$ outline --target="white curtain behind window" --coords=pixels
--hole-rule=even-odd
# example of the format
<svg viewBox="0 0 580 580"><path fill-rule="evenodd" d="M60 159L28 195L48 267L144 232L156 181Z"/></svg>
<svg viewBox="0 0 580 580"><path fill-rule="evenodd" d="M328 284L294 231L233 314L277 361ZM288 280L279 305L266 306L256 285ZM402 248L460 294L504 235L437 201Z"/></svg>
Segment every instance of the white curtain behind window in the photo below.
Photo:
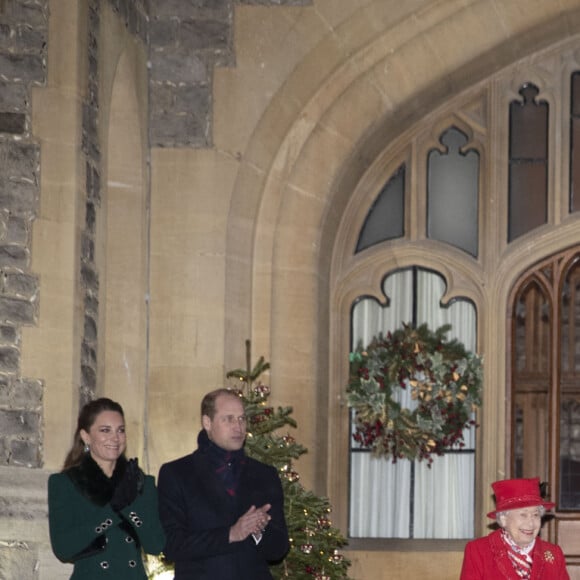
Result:
<svg viewBox="0 0 580 580"><path fill-rule="evenodd" d="M473 536L474 472L474 453L448 454L436 458L429 469L425 463L400 460L395 463L385 458L374 458L369 452L351 451L350 537L421 538L465 538ZM417 269L416 288L413 288L413 269L407 269L388 276L384 284L384 292L390 299L390 305L385 308L372 299L361 299L353 309L352 321L353 333L352 349L360 342L366 346L377 334L395 330L403 324L412 322L414 309L416 313L416 326L426 322L432 330L448 323L453 327L446 337L459 339L468 350L474 350L476 337L476 318L474 306L466 301L458 301L447 308L441 308L440 302L445 290L444 281L438 274ZM474 449L474 429L465 432L465 449ZM405 407L412 408L413 403L410 399L400 401ZM351 448L356 450L356 445L351 441Z"/></svg>

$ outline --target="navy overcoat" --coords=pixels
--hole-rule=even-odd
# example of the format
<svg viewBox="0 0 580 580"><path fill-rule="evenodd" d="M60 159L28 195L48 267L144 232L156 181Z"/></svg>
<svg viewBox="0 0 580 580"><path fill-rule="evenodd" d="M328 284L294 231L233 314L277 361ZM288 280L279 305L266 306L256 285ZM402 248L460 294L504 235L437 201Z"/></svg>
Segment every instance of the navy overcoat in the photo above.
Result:
<svg viewBox="0 0 580 580"><path fill-rule="evenodd" d="M175 580L272 580L268 564L282 560L289 548L288 534L284 516L284 500L280 479L275 468L246 456L242 469L236 495L230 497L214 472L206 454L198 450L191 454L163 465L158 476L160 517L167 536L166 557L175 563ZM259 543L255 542L252 536L241 542L229 543L229 528L253 505L259 507L267 503L272 506L269 512L271 519Z"/></svg>

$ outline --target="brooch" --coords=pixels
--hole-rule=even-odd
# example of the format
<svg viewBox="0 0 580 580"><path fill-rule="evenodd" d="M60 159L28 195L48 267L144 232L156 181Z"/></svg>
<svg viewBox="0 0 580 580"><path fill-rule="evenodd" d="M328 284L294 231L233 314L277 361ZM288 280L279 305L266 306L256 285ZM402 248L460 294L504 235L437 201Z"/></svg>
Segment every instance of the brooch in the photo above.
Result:
<svg viewBox="0 0 580 580"><path fill-rule="evenodd" d="M544 553L544 557L545 561L552 563L554 562L554 556L550 550L546 550Z"/></svg>

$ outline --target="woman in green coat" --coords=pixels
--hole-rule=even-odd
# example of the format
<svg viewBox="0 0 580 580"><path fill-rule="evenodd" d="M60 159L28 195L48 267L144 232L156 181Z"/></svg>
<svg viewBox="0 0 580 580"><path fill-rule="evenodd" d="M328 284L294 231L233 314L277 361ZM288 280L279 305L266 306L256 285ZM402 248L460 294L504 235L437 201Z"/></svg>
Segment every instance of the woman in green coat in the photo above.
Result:
<svg viewBox="0 0 580 580"><path fill-rule="evenodd" d="M79 416L73 446L67 456L62 472L50 476L48 483L48 499L50 535L53 552L61 561L74 563L74 570L70 580L89 580L105 578L117 580L147 579L142 558L142 550L150 554L160 554L164 548L165 536L159 520L157 492L153 477L144 475L135 459L127 460L124 454L126 447L125 421L122 407L110 399L102 398L85 404Z"/></svg>

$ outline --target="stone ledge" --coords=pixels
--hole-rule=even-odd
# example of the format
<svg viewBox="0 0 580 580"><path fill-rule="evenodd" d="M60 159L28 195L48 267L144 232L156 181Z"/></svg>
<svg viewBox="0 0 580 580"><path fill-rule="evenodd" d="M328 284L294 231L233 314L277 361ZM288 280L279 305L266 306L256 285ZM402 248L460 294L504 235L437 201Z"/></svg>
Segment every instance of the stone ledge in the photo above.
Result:
<svg viewBox="0 0 580 580"><path fill-rule="evenodd" d="M47 534L41 531L47 528L48 509L47 504L47 483L50 472L38 469L1 466L0 471L0 520L11 524L0 526L2 530L10 530L13 534L15 527L19 528L19 540L37 539L40 534L42 540L46 539ZM27 532L25 537L21 536L22 532ZM11 538L2 537L6 540Z"/></svg>
<svg viewBox="0 0 580 580"><path fill-rule="evenodd" d="M52 472L46 470L18 467L0 466L0 578L18 578L18 580L66 580L72 574L72 566L60 563L52 553L50 546L48 523L47 490L48 477Z"/></svg>
<svg viewBox="0 0 580 580"><path fill-rule="evenodd" d="M25 494L31 496L35 494L42 495L46 500L46 494L48 478L55 471L50 471L42 469L32 469L28 468L0 466L0 489L5 489L9 490L12 488L17 489L19 493Z"/></svg>

